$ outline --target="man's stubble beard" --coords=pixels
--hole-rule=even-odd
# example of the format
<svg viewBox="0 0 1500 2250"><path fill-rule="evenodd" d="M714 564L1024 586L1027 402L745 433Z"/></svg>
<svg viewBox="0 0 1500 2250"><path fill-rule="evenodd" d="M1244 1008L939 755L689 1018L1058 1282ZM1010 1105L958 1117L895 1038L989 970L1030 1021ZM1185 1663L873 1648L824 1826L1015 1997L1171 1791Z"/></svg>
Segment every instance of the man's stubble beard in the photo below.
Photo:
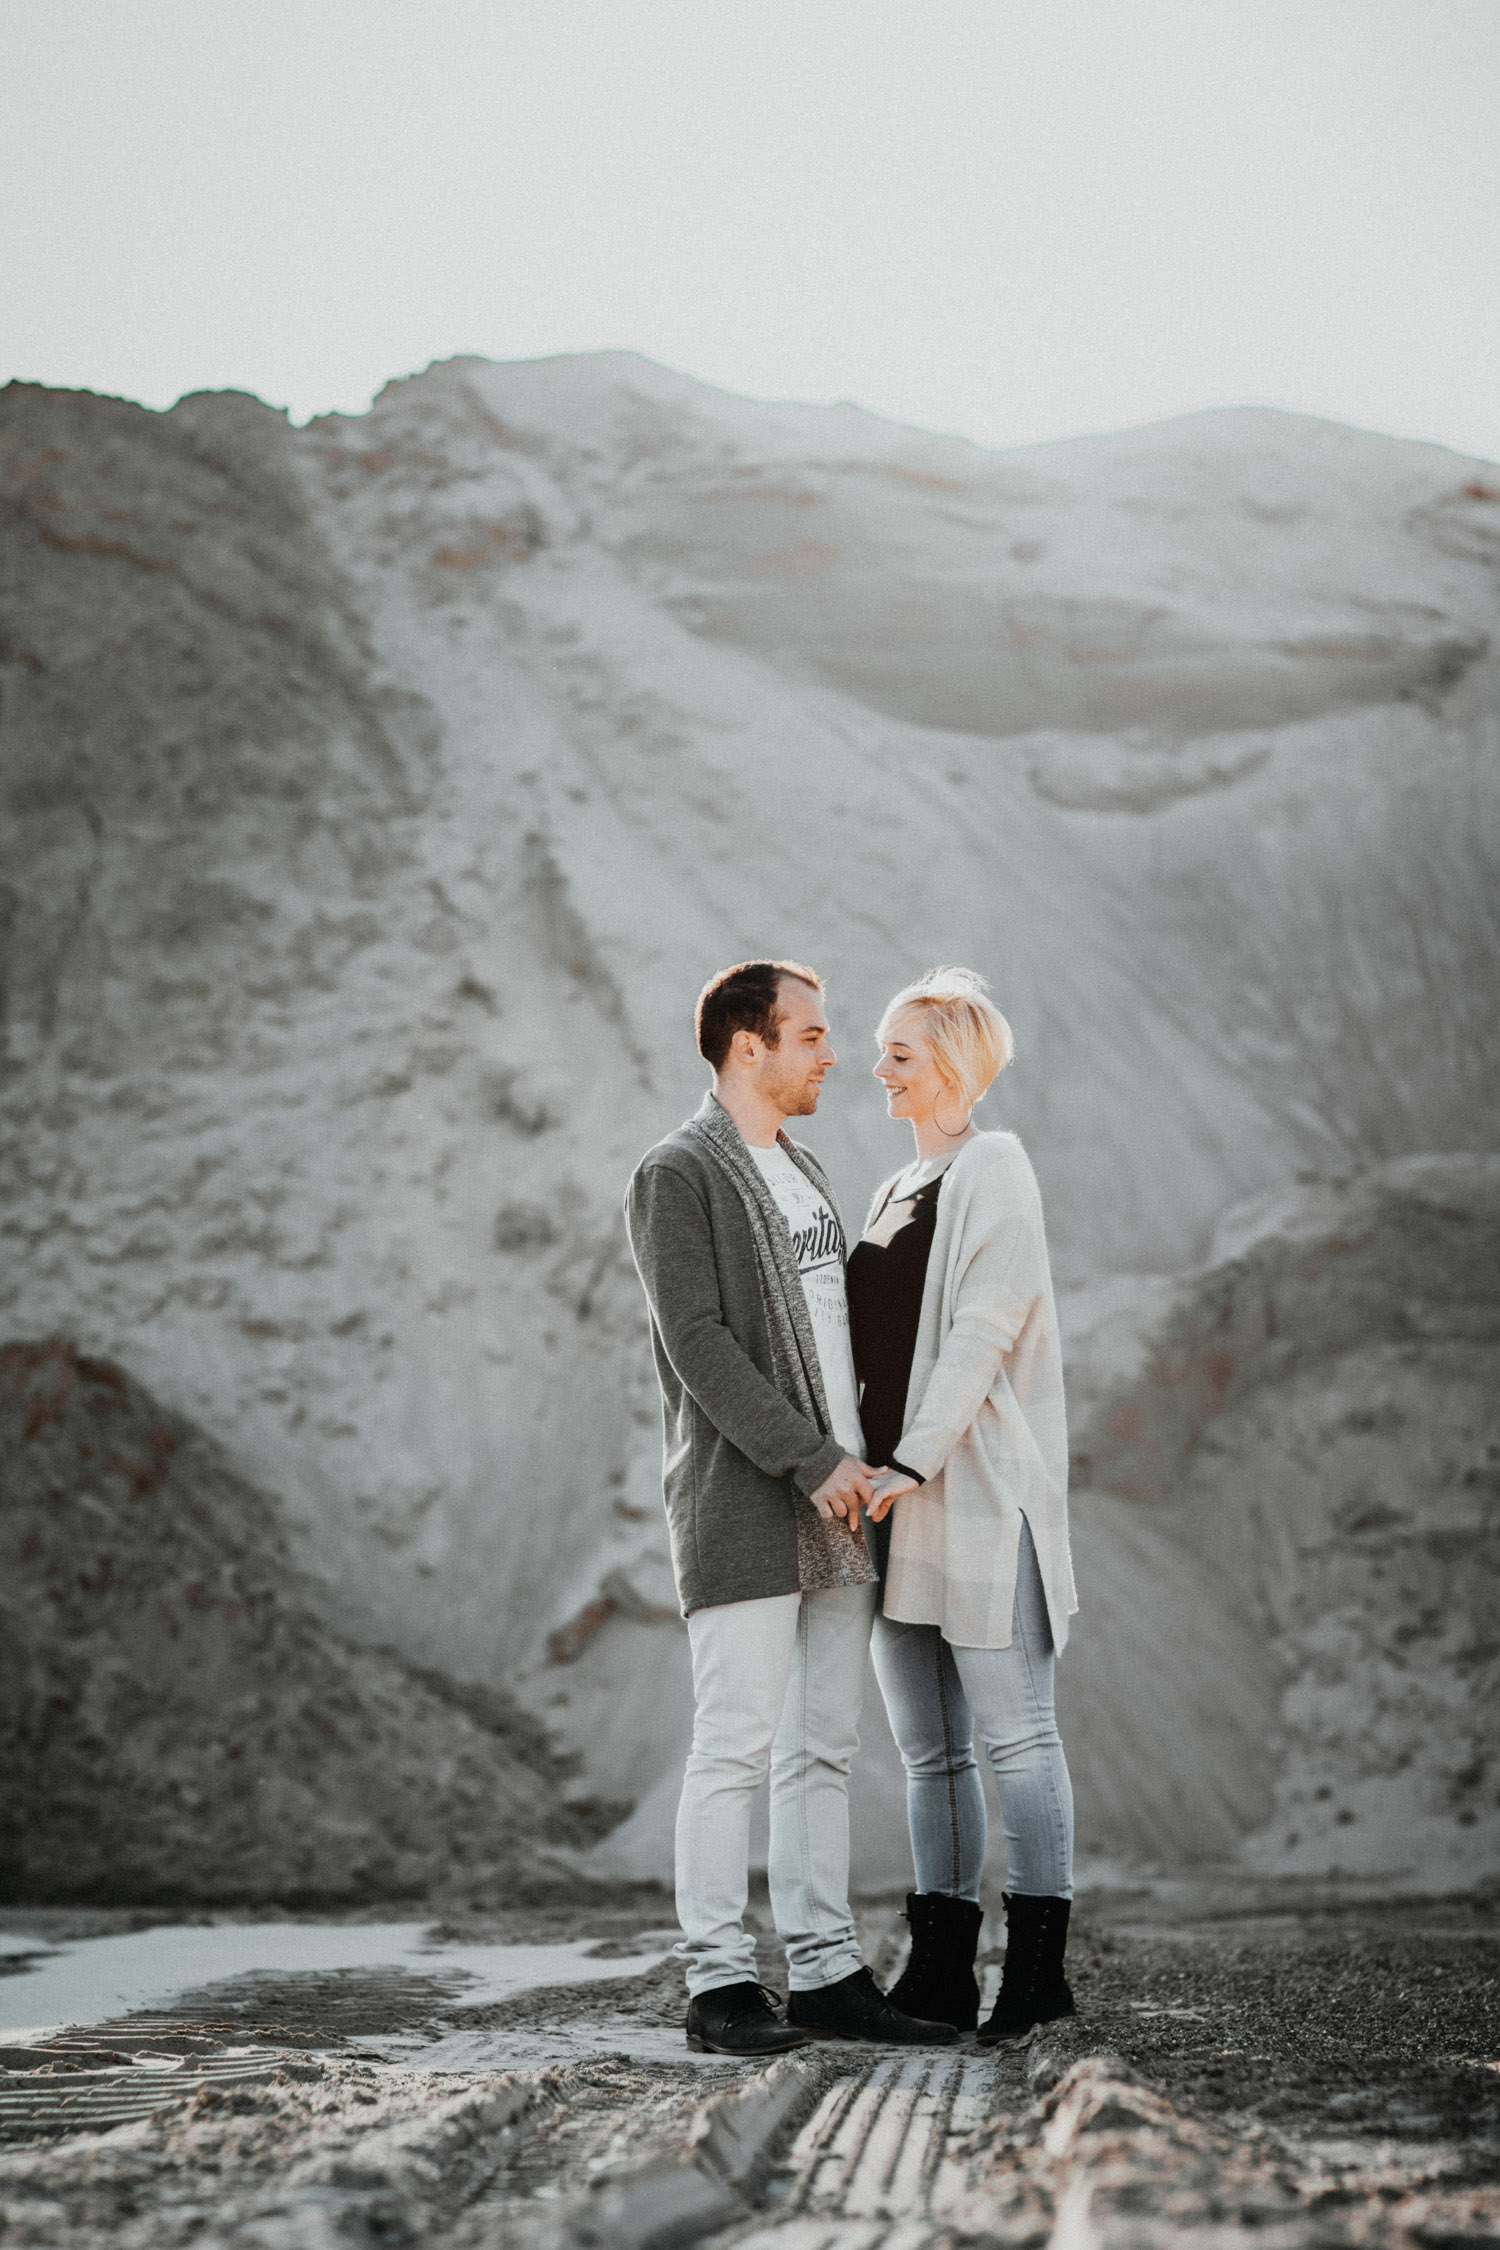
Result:
<svg viewBox="0 0 1500 2250"><path fill-rule="evenodd" d="M815 1114L821 1089L817 1082L808 1078L792 1064L774 1079L766 1090L785 1116L805 1116Z"/></svg>

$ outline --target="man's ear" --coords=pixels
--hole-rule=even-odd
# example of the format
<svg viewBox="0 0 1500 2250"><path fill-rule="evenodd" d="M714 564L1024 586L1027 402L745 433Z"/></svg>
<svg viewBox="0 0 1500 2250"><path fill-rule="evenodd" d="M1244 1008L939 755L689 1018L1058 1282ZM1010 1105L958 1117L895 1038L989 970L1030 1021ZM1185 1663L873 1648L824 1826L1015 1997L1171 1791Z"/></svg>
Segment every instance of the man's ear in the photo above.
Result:
<svg viewBox="0 0 1500 2250"><path fill-rule="evenodd" d="M754 1034L743 1028L733 1033L730 1044L730 1053L735 1061L745 1067L752 1067L757 1059L761 1044Z"/></svg>

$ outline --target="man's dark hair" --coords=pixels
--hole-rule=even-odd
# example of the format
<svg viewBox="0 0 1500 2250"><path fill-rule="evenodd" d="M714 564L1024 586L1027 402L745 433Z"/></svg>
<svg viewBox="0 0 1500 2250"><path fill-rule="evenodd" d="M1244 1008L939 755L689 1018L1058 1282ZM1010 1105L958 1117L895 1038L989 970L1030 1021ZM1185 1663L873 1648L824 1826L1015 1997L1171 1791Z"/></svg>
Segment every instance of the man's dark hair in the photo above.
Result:
<svg viewBox="0 0 1500 2250"><path fill-rule="evenodd" d="M695 1022L699 1051L714 1070L721 1070L736 1031L745 1030L760 1038L768 1047L776 1048L785 1012L778 997L782 978L795 978L821 994L823 980L810 968L789 960L744 962L719 972L705 984L696 1003Z"/></svg>

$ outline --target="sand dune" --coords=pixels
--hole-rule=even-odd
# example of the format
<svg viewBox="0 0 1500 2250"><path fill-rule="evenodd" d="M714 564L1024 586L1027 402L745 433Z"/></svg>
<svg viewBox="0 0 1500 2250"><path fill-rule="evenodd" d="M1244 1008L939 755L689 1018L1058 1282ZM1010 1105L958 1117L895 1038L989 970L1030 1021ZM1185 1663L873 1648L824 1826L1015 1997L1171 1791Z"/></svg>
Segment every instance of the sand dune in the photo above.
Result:
<svg viewBox="0 0 1500 2250"><path fill-rule="evenodd" d="M1017 1030L1018 1060L988 1110L1023 1133L1043 1183L1059 1280L1079 1314L1075 1419L1205 1270L1225 1211L1316 1177L1494 1145L1500 472L1448 453L1269 412L1205 415L1122 435L999 455L844 410L758 407L624 355L504 367L454 360L304 431L238 394L191 397L169 413L16 385L0 401L0 750L5 805L0 1324L111 1357L223 1442L237 1471L285 1497L297 1554L337 1627L468 1680L513 1681L602 1768L593 1786L644 1801L676 1753L653 1689L676 1661L653 1512L655 1410L618 1200L638 1151L697 1101L687 1013L705 971L756 950L792 951L826 970L843 1063L812 1132L852 1210L905 1153L864 1077L869 1028L894 985L936 957L985 968ZM1357 1662L1311 1653L1313 1625L1235 1588L1166 1687L1145 1596L1197 1619L1240 1562L1159 1497L1121 1485L1079 1507L1080 1557L1099 1594L1080 1622L1073 1727L1095 1849L1317 1854L1322 1813L1271 1818L1302 1752L1287 1681ZM1285 1428L1324 1411L1293 1370L1244 1399L1243 1457L1284 1481ZM1162 1731L1196 1730L1187 1787L1141 1795L1118 1780ZM900 1855L888 1748L873 1757L861 1831L868 1866ZM1402 1429L1438 1429L1454 1395L1438 1359L1406 1368ZM1343 1356L1399 1349L1377 1322Z"/></svg>

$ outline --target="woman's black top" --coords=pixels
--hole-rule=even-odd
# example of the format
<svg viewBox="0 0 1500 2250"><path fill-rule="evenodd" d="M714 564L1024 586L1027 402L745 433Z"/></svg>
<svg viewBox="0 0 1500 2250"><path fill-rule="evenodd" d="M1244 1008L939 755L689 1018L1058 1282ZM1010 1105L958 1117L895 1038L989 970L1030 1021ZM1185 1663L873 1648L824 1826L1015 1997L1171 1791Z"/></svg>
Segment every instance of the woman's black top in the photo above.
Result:
<svg viewBox="0 0 1500 2250"><path fill-rule="evenodd" d="M863 1387L860 1407L866 1458L872 1466L889 1466L899 1448L942 1174L902 1198L888 1194L850 1255L847 1268L847 1294L856 1377ZM891 1522L890 1513L874 1528L877 1562L883 1582L888 1554Z"/></svg>

